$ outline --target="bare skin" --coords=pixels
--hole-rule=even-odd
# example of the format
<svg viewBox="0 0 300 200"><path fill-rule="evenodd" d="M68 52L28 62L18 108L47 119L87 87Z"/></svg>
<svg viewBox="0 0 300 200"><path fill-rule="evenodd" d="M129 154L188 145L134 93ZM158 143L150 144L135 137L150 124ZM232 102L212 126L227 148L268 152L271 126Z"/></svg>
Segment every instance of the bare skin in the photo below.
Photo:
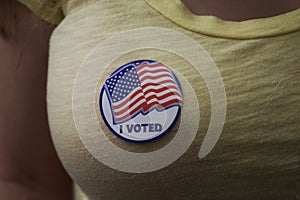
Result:
<svg viewBox="0 0 300 200"><path fill-rule="evenodd" d="M253 0L249 1L241 0L181 0L194 14L199 15L213 15L225 20L236 21L240 21L252 19L271 17L274 16L289 12L296 9L300 8L300 0L286 0L282 1L266 0Z"/></svg>
<svg viewBox="0 0 300 200"><path fill-rule="evenodd" d="M49 39L52 32L55 27L43 21L33 14L26 8L20 4L15 2L13 19L9 18L9 23L5 24L6 20L1 24L0 43L0 92L1 96L0 101L0 199L13 200L27 199L34 200L71 200L71 181L60 163L53 146L49 131L46 112L46 85L48 53ZM0 6L8 6L1 1Z"/></svg>

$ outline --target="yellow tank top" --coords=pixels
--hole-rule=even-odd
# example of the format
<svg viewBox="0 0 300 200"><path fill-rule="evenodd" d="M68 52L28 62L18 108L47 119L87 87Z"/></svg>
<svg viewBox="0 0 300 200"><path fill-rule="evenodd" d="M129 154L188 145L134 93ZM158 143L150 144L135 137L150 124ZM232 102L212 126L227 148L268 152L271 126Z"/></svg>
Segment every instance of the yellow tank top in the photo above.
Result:
<svg viewBox="0 0 300 200"><path fill-rule="evenodd" d="M85 191L89 199L213 199L225 200L254 199L294 199L299 192L300 168L300 27L300 9L274 17L237 22L225 21L212 16L195 16L178 0L129 0L125 1L109 0L83 1L76 4L64 4L60 7L55 4L40 16L54 23L60 23L51 38L50 48L48 84L48 112L52 136L61 160L74 181ZM102 119L97 99L104 82L114 70L128 62L143 59L156 60L169 66L177 75L183 91L183 103L179 122L162 138L149 143L137 144L124 141L113 135ZM157 152L172 143L180 129L190 141L190 145L177 160L164 167L146 172L137 172L134 164L149 169L156 164L157 160L129 159L121 154L113 154L110 148L110 143L123 150L138 155ZM204 143L214 143L215 138L206 136L213 120L221 130L216 142L207 154L199 158L199 150ZM197 56L192 45L199 45L206 53ZM221 79L208 75L217 68ZM36 4L21 0L36 11ZM161 161L168 160L172 153L160 157ZM109 58L121 49L125 49L121 55ZM124 169L122 163L132 164L132 168ZM102 66L101 62L105 63L107 59L111 59L108 65ZM217 94L210 90L210 83L214 87ZM199 71L198 64L207 67ZM189 137L190 132L195 133L195 138ZM90 95L92 101L85 101ZM225 113L224 124L221 116ZM66 15L62 21L62 11ZM128 37L128 41L124 40L124 36ZM94 77L97 82L93 83Z"/></svg>

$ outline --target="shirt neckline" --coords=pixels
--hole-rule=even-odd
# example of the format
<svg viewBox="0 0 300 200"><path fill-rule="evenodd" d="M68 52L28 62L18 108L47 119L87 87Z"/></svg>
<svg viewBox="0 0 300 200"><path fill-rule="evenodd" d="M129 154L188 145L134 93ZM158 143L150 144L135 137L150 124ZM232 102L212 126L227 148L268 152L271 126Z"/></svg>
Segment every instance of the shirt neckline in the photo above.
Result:
<svg viewBox="0 0 300 200"><path fill-rule="evenodd" d="M255 19L247 20L239 22L233 21L226 21L214 16L199 16L194 14L179 0L145 0L151 7L164 16L178 25L186 29L203 34L216 37L236 39L253 39L277 36L293 32L300 30L300 8L290 12L276 16L267 18Z"/></svg>

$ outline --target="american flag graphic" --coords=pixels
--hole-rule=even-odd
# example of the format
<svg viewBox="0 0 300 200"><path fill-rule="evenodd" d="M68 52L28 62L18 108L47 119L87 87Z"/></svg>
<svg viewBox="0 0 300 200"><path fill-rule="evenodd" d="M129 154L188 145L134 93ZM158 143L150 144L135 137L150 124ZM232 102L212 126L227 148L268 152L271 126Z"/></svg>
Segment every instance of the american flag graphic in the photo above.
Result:
<svg viewBox="0 0 300 200"><path fill-rule="evenodd" d="M167 109L173 106L181 106L182 102L182 95L179 84L175 76L167 67L160 63L149 60L138 61L132 62L124 66L109 77L106 81L104 87L108 96L111 106L114 124L119 124L131 119L139 113L147 114L153 109L160 111Z"/></svg>

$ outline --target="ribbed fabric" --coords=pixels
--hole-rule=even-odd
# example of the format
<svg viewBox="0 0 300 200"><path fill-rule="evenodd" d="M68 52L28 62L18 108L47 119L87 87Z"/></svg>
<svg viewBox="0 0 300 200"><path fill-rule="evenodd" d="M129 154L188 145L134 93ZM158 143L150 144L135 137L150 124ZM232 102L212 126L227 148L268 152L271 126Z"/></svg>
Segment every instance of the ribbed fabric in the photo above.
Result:
<svg viewBox="0 0 300 200"><path fill-rule="evenodd" d="M261 19L256 19L239 22L228 21L212 16L198 16L190 12L180 0L145 0L148 4L163 15L177 24L185 28L199 33L217 37L233 38L238 39L249 39L275 36L297 31L300 30L300 9L284 14L277 16ZM68 15L69 13L87 5L96 0L71 0L73 1L63 0L60 1L56 0L18 0L25 5L35 13L47 21L54 24L59 24L65 15Z"/></svg>
<svg viewBox="0 0 300 200"><path fill-rule="evenodd" d="M231 38L240 39L249 39L267 37L276 36L300 30L300 9L284 14L278 16L261 19L248 20L240 22L226 21L216 17L212 16L198 16L190 12L180 0L145 0L148 4L170 20L183 27L192 31L208 35L219 37Z"/></svg>

